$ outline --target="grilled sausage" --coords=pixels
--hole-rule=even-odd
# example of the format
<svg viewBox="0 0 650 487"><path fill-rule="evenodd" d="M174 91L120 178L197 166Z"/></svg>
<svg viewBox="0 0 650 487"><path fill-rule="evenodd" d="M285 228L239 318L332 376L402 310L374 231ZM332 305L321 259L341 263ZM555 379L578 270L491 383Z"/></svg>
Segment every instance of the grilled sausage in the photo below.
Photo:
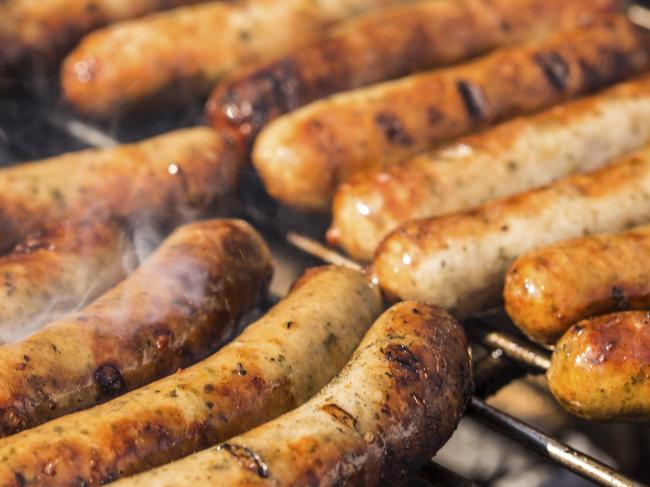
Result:
<svg viewBox="0 0 650 487"><path fill-rule="evenodd" d="M611 314L582 321L573 326L558 342L547 375L550 388L553 394L566 409L576 415L590 420L607 421L650 421L650 378L647 373L650 368L650 314L646 311L630 311Z"/></svg>
<svg viewBox="0 0 650 487"><path fill-rule="evenodd" d="M120 111L130 111L163 99L167 100L166 107L173 101L193 100L206 94L223 75L233 68L247 62L257 62L281 55L292 49L321 38L326 27L355 14L400 1L396 0L328 0L316 2L309 0L251 0L231 3L215 2L181 8L108 27L88 35L66 59L62 67L61 82L65 98L79 111L85 114L103 118L109 117Z"/></svg>
<svg viewBox="0 0 650 487"><path fill-rule="evenodd" d="M491 199L503 197L546 184L576 172L596 169L609 160L641 147L650 141L650 76L616 86L595 96L560 105L540 114L513 120L479 134L465 137L453 144L433 152L417 156L401 164L392 165L381 170L364 172L338 188L333 204L332 225L328 233L329 243L339 245L358 260L370 260L376 248L384 237L402 223L470 208Z"/></svg>
<svg viewBox="0 0 650 487"><path fill-rule="evenodd" d="M139 16L151 12L197 2L202 0L136 0L117 2L110 0L5 0L0 5L0 70L1 75L0 83L8 81L6 78L19 75L34 65L38 66L41 70L54 68L63 55L87 32L110 23Z"/></svg>
<svg viewBox="0 0 650 487"><path fill-rule="evenodd" d="M123 237L121 228L115 222L96 221L66 222L50 226L29 236L8 254L0 257L0 343L15 341L34 331L58 314L66 313L87 303L124 278L133 256L128 240Z"/></svg>
<svg viewBox="0 0 650 487"><path fill-rule="evenodd" d="M5 248L14 243L28 232L37 230L51 223L69 218L91 218L114 216L129 220L145 218L180 221L201 213L234 189L242 159L240 154L209 128L193 128L173 132L134 144L109 149L80 151L37 162L0 169L0 248Z"/></svg>
<svg viewBox="0 0 650 487"><path fill-rule="evenodd" d="M262 130L253 148L253 162L271 195L292 206L309 210L327 210L337 184L362 169L398 162L427 148L504 118L544 108L582 93L602 87L648 68L649 60L650 34L635 27L621 16L601 20L589 27L570 30L537 43L520 47L505 48L469 64L412 76L341 94L309 105L277 119Z"/></svg>
<svg viewBox="0 0 650 487"><path fill-rule="evenodd" d="M371 287L363 274L342 268L331 266L311 270L294 286L289 295L258 321L247 328L242 335L213 355L197 365L92 409L73 414L0 441L0 485L11 483L14 478L24 479L26 485L99 485L118 477L142 471L228 439L300 405L314 394L342 368L372 322L381 313L381 299L377 288Z"/></svg>
<svg viewBox="0 0 650 487"><path fill-rule="evenodd" d="M650 260L650 226L643 226L618 234L603 234L566 241L527 253L517 259L507 271L503 294L506 311L518 327L530 338L541 343L553 344L573 324L583 319L615 311L647 308L650 304L650 271L643 265Z"/></svg>
<svg viewBox="0 0 650 487"><path fill-rule="evenodd" d="M149 259L127 279L82 310L51 323L24 340L0 347L0 434L5 436L36 425L51 419L95 404L140 386L205 356L231 331L238 319L254 305L268 283L272 271L270 252L259 235L246 223L235 220L215 220L187 225L175 231Z"/></svg>
<svg viewBox="0 0 650 487"><path fill-rule="evenodd" d="M542 36L556 30L587 23L599 14L619 10L621 2L617 0L583 0L568 2L561 0L495 0L431 0L385 9L346 22L321 41L274 60L237 71L224 82L218 85L207 104L207 118L217 130L228 130L246 146L250 146L257 134L266 123L282 114L325 96L439 66L449 65L511 43Z"/></svg>
<svg viewBox="0 0 650 487"><path fill-rule="evenodd" d="M442 309L415 302L404 302L394 306L374 324L343 371L313 399L298 409L216 447L116 484L121 487L153 485L164 486L259 486L338 485L375 486L399 483L412 474L444 444L454 431L470 395L472 385L470 361L466 341L460 326Z"/></svg>
<svg viewBox="0 0 650 487"><path fill-rule="evenodd" d="M615 231L650 221L650 145L592 173L569 177L545 187L503 199L486 203L474 209L449 215L411 222L399 227L380 244L374 260L374 269L380 282L386 291L403 299L422 299L452 310L462 316L498 302L507 268L519 256L530 250L563 240L598 232Z"/></svg>

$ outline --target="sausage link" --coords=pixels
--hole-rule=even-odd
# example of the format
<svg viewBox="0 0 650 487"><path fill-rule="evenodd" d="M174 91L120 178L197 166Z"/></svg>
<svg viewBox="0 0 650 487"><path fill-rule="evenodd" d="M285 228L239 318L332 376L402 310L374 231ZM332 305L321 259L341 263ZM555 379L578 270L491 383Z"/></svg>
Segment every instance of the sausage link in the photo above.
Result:
<svg viewBox="0 0 650 487"><path fill-rule="evenodd" d="M134 259L130 243L123 235L121 228L116 222L97 221L65 222L47 227L39 232L29 235L8 254L0 257L0 343L15 341L24 337L55 317L85 305L124 278L128 269Z"/></svg>
<svg viewBox="0 0 650 487"><path fill-rule="evenodd" d="M327 27L355 14L400 1L396 0L328 0L315 2L311 0L252 0L244 2L213 2L185 7L135 20L123 22L92 33L84 38L76 49L69 54L62 67L61 82L64 96L79 112L105 119L121 111L133 111L147 105L167 106L172 102L187 102L204 96L224 74L241 64L266 60L321 38Z"/></svg>
<svg viewBox="0 0 650 487"><path fill-rule="evenodd" d="M116 483L121 487L152 485L165 486L207 486L211 485L246 486L350 485L361 486L389 485L402 482L412 474L448 440L462 415L472 389L471 366L463 330L449 315L439 308L415 302L403 302L392 307L374 324L343 371L314 398L298 409L214 448L200 452L185 459Z"/></svg>
<svg viewBox="0 0 650 487"><path fill-rule="evenodd" d="M377 288L371 287L364 275L347 269L332 266L309 270L293 288L288 296L228 345L199 364L94 408L67 416L0 441L0 485L10 484L14 478L24 479L26 485L46 485L50 487L73 485L97 485L162 464L215 444L274 418L306 401L331 379L344 365L371 324L381 311L381 299Z"/></svg>
<svg viewBox="0 0 650 487"><path fill-rule="evenodd" d="M547 374L549 387L556 398L569 412L586 419L601 421L650 421L650 379L648 375L650 368L650 314L646 311L630 311L616 313L582 321L573 326L558 342Z"/></svg>
<svg viewBox="0 0 650 487"><path fill-rule="evenodd" d="M517 257L535 248L593 233L616 231L650 221L650 147L646 147L592 173L571 176L545 187L503 199L486 203L474 209L449 215L406 223L390 234L380 245L374 260L374 269L381 284L387 292L405 299L422 299L452 310L462 316L498 302L507 268Z"/></svg>
<svg viewBox="0 0 650 487"><path fill-rule="evenodd" d="M210 128L193 128L173 132L137 143L109 149L80 151L36 162L14 166L0 170L0 248L6 248L15 243L27 233L64 219L92 219L114 216L122 219L135 220L150 218L154 221L171 220L175 223L201 214L234 190L242 160L242 156Z"/></svg>
<svg viewBox="0 0 650 487"><path fill-rule="evenodd" d="M272 271L270 253L261 237L246 223L235 220L215 220L187 225L176 230L149 259L127 279L78 312L51 323L24 340L0 347L0 434L6 436L57 417L95 404L133 389L204 357L230 332L241 316L255 305L260 294L264 292Z"/></svg>
<svg viewBox="0 0 650 487"><path fill-rule="evenodd" d="M339 245L355 258L368 261L383 238L400 225L409 221L468 209L491 199L504 197L549 183L577 172L594 170L610 160L637 149L650 142L650 81L650 76L612 87L597 95L554 107L540 114L516 119L475 135L467 136L446 147L376 171L363 172L340 186L334 198L331 227L328 233L328 242Z"/></svg>
<svg viewBox="0 0 650 487"><path fill-rule="evenodd" d="M545 35L553 31L588 23L596 15L620 10L620 0L583 0L568 2L561 0L494 0L431 0L381 10L344 23L323 40L279 58L237 71L216 87L207 105L207 118L217 130L228 130L248 148L265 124L283 114L325 96L436 67L456 63L505 45Z"/></svg>
<svg viewBox="0 0 650 487"><path fill-rule="evenodd" d="M277 119L262 130L253 148L253 162L271 195L292 206L310 210L327 210L336 186L360 170L398 162L435 145L506 118L544 108L581 94L595 90L647 69L649 65L650 34L632 25L623 15L602 19L590 26L569 30L533 44L502 49L472 63L412 76L340 94L312 104Z"/></svg>

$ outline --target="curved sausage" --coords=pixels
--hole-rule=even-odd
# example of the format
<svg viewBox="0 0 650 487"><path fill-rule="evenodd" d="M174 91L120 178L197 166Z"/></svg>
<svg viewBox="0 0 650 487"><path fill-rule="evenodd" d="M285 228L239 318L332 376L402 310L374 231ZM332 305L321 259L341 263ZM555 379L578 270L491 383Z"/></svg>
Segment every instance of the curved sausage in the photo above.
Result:
<svg viewBox="0 0 650 487"><path fill-rule="evenodd" d="M556 398L569 412L586 419L601 421L650 421L650 378L648 374L650 367L650 314L646 311L631 311L611 314L582 321L573 326L558 342L547 374L549 387Z"/></svg>
<svg viewBox="0 0 650 487"><path fill-rule="evenodd" d="M261 237L245 222L234 220L213 220L180 227L127 279L81 310L49 324L26 339L0 347L0 435L6 436L57 417L95 404L138 387L204 357L231 331L241 316L252 308L266 288L272 271L270 253Z"/></svg>
<svg viewBox="0 0 650 487"><path fill-rule="evenodd" d="M116 484L121 487L156 485L164 487L224 485L233 486L251 486L346 485L373 486L398 484L414 473L449 439L462 415L472 389L471 365L463 330L449 315L439 308L415 302L404 302L391 307L372 327L343 371L316 396L300 408L216 447Z"/></svg>
<svg viewBox="0 0 650 487"><path fill-rule="evenodd" d="M595 90L647 69L649 65L650 34L635 27L622 15L601 20L590 26L570 30L533 44L502 49L474 62L442 70L437 70L340 94L309 105L275 120L261 132L253 148L253 162L270 194L288 205L307 210L327 210L336 186L360 170L398 162L435 145L506 118L544 108L583 93Z"/></svg>
<svg viewBox="0 0 650 487"><path fill-rule="evenodd" d="M223 3L215 1L148 16L144 18L120 23L95 32L85 37L73 52L69 54L62 65L61 82L64 97L79 112L101 118L107 118L121 111L133 111L155 105L169 107L170 103L188 102L204 96L230 70L245 63L258 62L283 54L292 49L320 39L326 27L356 14L399 1L395 0L328 0L315 2L311 0L252 0L244 2Z"/></svg>
<svg viewBox="0 0 650 487"><path fill-rule="evenodd" d="M235 189L242 160L241 154L211 129L202 127L175 131L137 143L114 148L85 150L43 160L0 169L0 248L5 248L14 243L27 233L64 219L89 219L115 217L130 221L146 218L155 221L163 220L175 223L203 214L212 205L218 204Z"/></svg>
<svg viewBox="0 0 650 487"><path fill-rule="evenodd" d="M228 439L300 405L314 394L342 368L373 321L381 311L381 300L378 289L370 286L365 275L343 268L331 266L309 270L294 286L289 295L258 321L252 324L237 338L215 354L194 366L99 406L54 421L0 441L0 484L11 483L15 477L25 481L25 485L46 485L50 487L69 485L99 485L121 476L136 473L178 458Z"/></svg>
<svg viewBox="0 0 650 487"><path fill-rule="evenodd" d="M498 302L507 268L517 257L535 248L593 233L616 231L650 221L650 146L591 173L572 176L542 188L484 204L474 209L449 215L406 223L390 234L379 246L374 261L374 269L381 284L386 291L403 299L422 299L452 310L461 317Z"/></svg>
<svg viewBox="0 0 650 487"><path fill-rule="evenodd" d="M227 130L245 146L250 147L255 137L265 124L283 114L325 96L424 70L455 63L511 43L543 36L553 31L588 23L596 15L619 10L622 3L618 0L583 0L568 2L561 0L499 0L487 2L483 0L432 0L383 9L344 23L321 41L295 50L285 56L235 72L215 88L207 105L207 119L218 130Z"/></svg>
<svg viewBox="0 0 650 487"><path fill-rule="evenodd" d="M533 251L519 257L507 271L503 294L506 311L518 327L528 336L538 342L553 344L573 324L583 319L619 310L642 309L650 306L650 268L645 267L645 263L650 261L650 226L643 226L624 233L597 235L568 241Z"/></svg>
<svg viewBox="0 0 650 487"><path fill-rule="evenodd" d="M134 260L130 243L116 222L98 221L73 222L69 221L47 227L40 231L29 235L9 253L0 257L0 344L21 339L55 317L78 308L88 303L125 277L129 264Z"/></svg>
<svg viewBox="0 0 650 487"><path fill-rule="evenodd" d="M503 197L546 184L574 173L596 169L608 161L637 149L650 142L650 77L645 77L618 85L594 96L560 105L539 114L512 120L478 134L467 136L446 147L376 171L363 172L338 188L333 202L332 225L328 233L328 242L339 245L356 259L368 261L383 238L400 225L412 220L430 217L467 209L494 198Z"/></svg>

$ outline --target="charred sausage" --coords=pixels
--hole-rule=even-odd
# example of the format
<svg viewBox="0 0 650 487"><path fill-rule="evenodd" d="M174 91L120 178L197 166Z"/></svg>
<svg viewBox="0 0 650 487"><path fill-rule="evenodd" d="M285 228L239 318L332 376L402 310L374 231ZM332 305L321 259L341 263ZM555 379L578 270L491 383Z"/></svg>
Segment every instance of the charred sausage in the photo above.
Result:
<svg viewBox="0 0 650 487"><path fill-rule="evenodd" d="M185 7L108 27L86 36L79 45L66 59L62 67L61 82L65 98L80 112L105 119L121 111L133 111L154 102L166 107L173 102L193 100L203 97L225 73L244 63L257 62L277 56L321 38L325 28L355 14L400 1L396 0L328 0L315 2L311 0L250 0L252 1L227 3L214 1L205 4Z"/></svg>
<svg viewBox="0 0 650 487"><path fill-rule="evenodd" d="M628 311L603 316L582 321L573 326L557 343L547 375L550 388L553 394L566 409L576 415L590 420L607 421L650 421L650 378L648 374L650 367L650 314L646 311Z"/></svg>
<svg viewBox="0 0 650 487"><path fill-rule="evenodd" d="M452 434L463 412L471 391L471 366L462 329L449 315L439 308L415 302L404 302L394 306L374 324L343 371L316 396L300 408L216 447L116 484L121 487L153 485L164 486L270 486L279 487L304 485L373 486L398 484L412 474L442 446Z"/></svg>
<svg viewBox="0 0 650 487"><path fill-rule="evenodd" d="M541 109L586 92L595 90L649 68L650 34L635 27L623 15L599 21L590 26L570 30L533 44L502 49L472 63L412 76L336 95L278 118L262 130L253 148L253 162L270 194L283 202L301 209L326 211L337 185L362 169L398 162L432 146L508 117Z"/></svg>
<svg viewBox="0 0 650 487"><path fill-rule="evenodd" d="M130 243L124 236L121 226L116 222L97 221L67 222L53 225L29 235L8 254L0 257L0 344L21 339L58 315L74 310L88 303L125 277L129 267L135 263Z"/></svg>
<svg viewBox="0 0 650 487"><path fill-rule="evenodd" d="M238 319L254 305L268 283L272 271L270 253L261 237L246 223L235 220L213 220L180 227L131 276L80 311L48 324L38 332L23 340L0 347L0 434L6 436L74 411L88 407L138 387L204 357L232 330Z"/></svg>
<svg viewBox="0 0 650 487"><path fill-rule="evenodd" d="M89 219L115 216L124 220L172 220L176 223L190 217L196 217L221 200L235 188L242 158L222 137L207 128L193 128L173 132L130 145L107 149L80 151L40 161L0 169L0 248L14 244L27 233L64 219Z"/></svg>
<svg viewBox="0 0 650 487"><path fill-rule="evenodd" d="M594 172L569 177L542 188L486 203L474 209L434 218L406 223L390 234L380 245L374 260L374 269L385 291L402 298L421 299L443 306L462 316L498 302L507 268L517 257L535 248L593 233L616 231L650 221L650 145Z"/></svg>
<svg viewBox="0 0 650 487"><path fill-rule="evenodd" d="M467 136L446 147L376 171L363 172L338 188L333 202L332 225L328 233L328 242L339 245L356 259L368 261L383 238L402 223L470 208L491 199L503 197L546 184L573 173L596 169L611 159L640 148L650 141L650 76L613 87L595 96L560 105L540 114L516 119L475 135Z"/></svg>
<svg viewBox="0 0 650 487"><path fill-rule="evenodd" d="M373 321L382 310L378 288L371 287L363 274L333 266L309 270L294 286L289 295L258 321L251 325L235 340L199 364L94 408L67 416L0 441L0 486L19 478L29 485L65 486L70 485L99 485L121 476L143 471L230 438L298 406L311 397L341 369Z"/></svg>
<svg viewBox="0 0 650 487"><path fill-rule="evenodd" d="M325 96L424 70L455 63L511 43L543 36L553 31L587 23L599 14L619 10L622 2L615 0L583 0L568 2L561 0L500 0L487 2L483 0L431 0L381 10L344 23L321 41L270 61L237 71L216 87L207 105L207 118L217 130L227 130L244 145L248 147L265 124L283 114Z"/></svg>

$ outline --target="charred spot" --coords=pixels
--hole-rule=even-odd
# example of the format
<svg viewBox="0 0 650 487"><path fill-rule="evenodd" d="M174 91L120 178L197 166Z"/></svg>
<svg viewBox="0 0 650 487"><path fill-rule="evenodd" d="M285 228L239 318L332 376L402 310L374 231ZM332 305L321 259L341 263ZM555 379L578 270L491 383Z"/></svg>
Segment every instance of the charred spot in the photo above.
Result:
<svg viewBox="0 0 650 487"><path fill-rule="evenodd" d="M535 55L533 59L536 64L541 68L545 76L553 88L559 91L563 91L567 88L570 77L570 67L566 60L557 52L552 51L547 53L540 53Z"/></svg>
<svg viewBox="0 0 650 487"><path fill-rule="evenodd" d="M487 117L487 101L481 88L477 85L463 80L457 81L457 89L460 95L470 119L475 120L481 120Z"/></svg>
<svg viewBox="0 0 650 487"><path fill-rule="evenodd" d="M114 364L104 364L97 368L94 374L94 378L101 391L106 395L110 397L115 396L125 391L126 386L120 371Z"/></svg>
<svg viewBox="0 0 650 487"><path fill-rule="evenodd" d="M392 144L396 144L404 146L412 145L413 141L412 137L407 132L400 118L394 113L387 111L381 111L375 117L375 122L382 132L387 140Z"/></svg>
<svg viewBox="0 0 650 487"><path fill-rule="evenodd" d="M288 321L286 324L286 328L289 329L291 329L293 325L293 321Z"/></svg>
<svg viewBox="0 0 650 487"><path fill-rule="evenodd" d="M321 407L321 411L322 410L333 418L340 423L351 429L358 430L358 422L356 418L342 408L336 404L331 403L325 405Z"/></svg>
<svg viewBox="0 0 650 487"><path fill-rule="evenodd" d="M204 388L204 392L209 394L210 393L214 392L214 386L211 384L205 384L203 390Z"/></svg>
<svg viewBox="0 0 650 487"><path fill-rule="evenodd" d="M629 300L626 292L624 288L620 286L613 286L611 290L611 298L615 306L620 310L624 310L629 308Z"/></svg>
<svg viewBox="0 0 650 487"><path fill-rule="evenodd" d="M601 73L599 69L588 62L584 59L580 59L578 63L583 79L583 83L588 91L593 91L597 89L602 86L605 82Z"/></svg>
<svg viewBox="0 0 650 487"><path fill-rule="evenodd" d="M22 487L26 486L27 483L25 478L21 473L17 472L14 475L15 482L17 487Z"/></svg>
<svg viewBox="0 0 650 487"><path fill-rule="evenodd" d="M335 345L338 341L338 336L333 333L329 333L326 338L324 342L324 343L327 348L330 348Z"/></svg>
<svg viewBox="0 0 650 487"><path fill-rule="evenodd" d="M244 376L248 373L241 362L238 362L236 368L232 370L232 373L236 375Z"/></svg>
<svg viewBox="0 0 650 487"><path fill-rule="evenodd" d="M218 447L218 450L223 450L227 452L243 467L262 478L267 478L269 474L267 465L264 463L259 455L249 448L243 446L225 443Z"/></svg>
<svg viewBox="0 0 650 487"><path fill-rule="evenodd" d="M422 365L418 358L409 348L404 345L393 344L382 350L382 351L389 363L390 371L398 383L408 383L412 382L418 378Z"/></svg>

